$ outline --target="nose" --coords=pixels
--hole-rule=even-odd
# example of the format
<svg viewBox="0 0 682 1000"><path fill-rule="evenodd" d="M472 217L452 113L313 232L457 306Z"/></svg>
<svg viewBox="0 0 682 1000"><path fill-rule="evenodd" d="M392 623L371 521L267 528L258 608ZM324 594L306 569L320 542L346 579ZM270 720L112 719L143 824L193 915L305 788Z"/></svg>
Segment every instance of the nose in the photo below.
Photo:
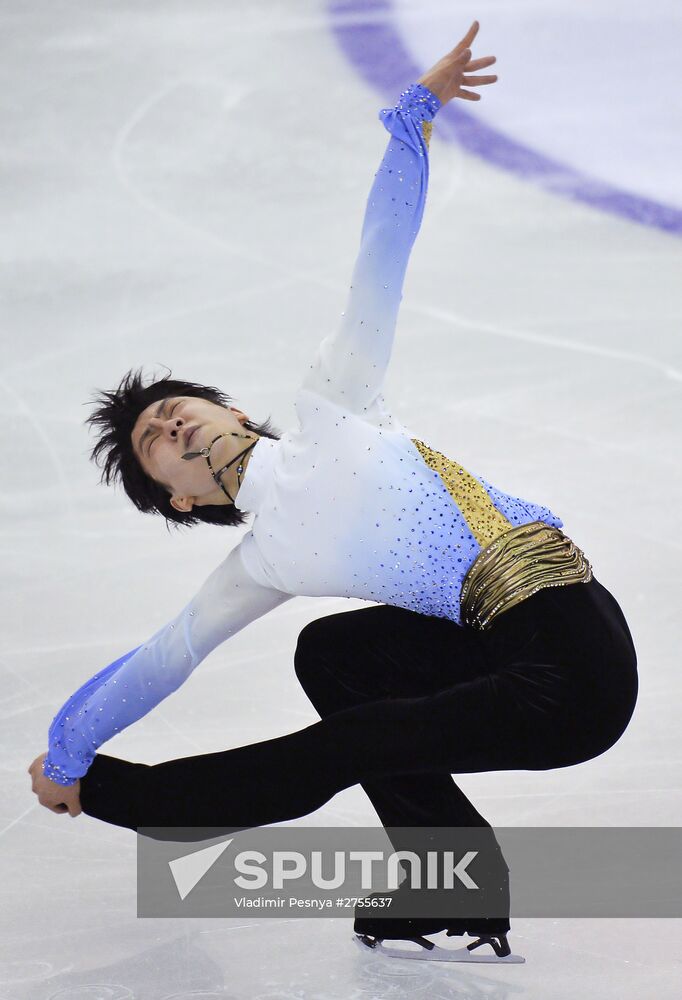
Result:
<svg viewBox="0 0 682 1000"><path fill-rule="evenodd" d="M150 423L153 426L162 430L164 434L170 434L171 438L176 439L184 423L183 418L174 416L166 419L154 417L151 418Z"/></svg>

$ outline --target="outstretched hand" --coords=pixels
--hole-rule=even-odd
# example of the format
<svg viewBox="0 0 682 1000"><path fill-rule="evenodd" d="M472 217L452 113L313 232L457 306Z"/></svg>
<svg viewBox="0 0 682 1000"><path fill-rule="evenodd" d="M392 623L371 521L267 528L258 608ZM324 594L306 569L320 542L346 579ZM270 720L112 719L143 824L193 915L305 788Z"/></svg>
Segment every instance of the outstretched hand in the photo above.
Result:
<svg viewBox="0 0 682 1000"><path fill-rule="evenodd" d="M442 105L457 97L475 101L480 100L481 95L473 91L461 89L465 86L476 86L494 83L498 79L497 75L467 76L466 73L481 69L496 62L496 56L487 56L472 61L470 48L479 30L479 23L474 21L468 32L460 42L417 81L423 85L439 98Z"/></svg>
<svg viewBox="0 0 682 1000"><path fill-rule="evenodd" d="M40 804L57 813L64 813L68 811L69 815L73 817L78 816L82 811L80 800L80 782L79 778L73 785L64 786L49 779L43 772L43 762L47 755L47 751L34 760L28 769L32 779L32 790L37 796Z"/></svg>

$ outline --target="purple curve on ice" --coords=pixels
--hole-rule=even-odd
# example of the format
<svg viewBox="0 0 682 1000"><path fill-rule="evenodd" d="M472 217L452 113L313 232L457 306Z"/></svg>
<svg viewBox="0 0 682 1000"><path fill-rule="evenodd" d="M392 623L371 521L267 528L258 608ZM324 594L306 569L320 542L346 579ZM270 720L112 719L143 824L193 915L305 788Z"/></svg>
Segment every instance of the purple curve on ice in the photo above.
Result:
<svg viewBox="0 0 682 1000"><path fill-rule="evenodd" d="M682 210L620 188L576 170L568 165L544 155L510 138L466 111L458 102L450 102L439 115L439 135L459 144L473 154L561 196L587 203L603 211L670 233L682 234ZM423 70L416 66L391 18L392 4L389 0L329 0L328 7L331 18L332 31L344 53L364 78L390 103L398 92L422 75Z"/></svg>

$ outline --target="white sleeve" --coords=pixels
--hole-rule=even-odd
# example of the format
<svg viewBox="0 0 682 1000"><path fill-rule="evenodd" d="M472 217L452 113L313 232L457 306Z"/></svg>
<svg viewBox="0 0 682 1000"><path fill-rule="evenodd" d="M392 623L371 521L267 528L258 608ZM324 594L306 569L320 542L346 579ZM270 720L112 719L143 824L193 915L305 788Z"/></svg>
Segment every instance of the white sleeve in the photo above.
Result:
<svg viewBox="0 0 682 1000"><path fill-rule="evenodd" d="M422 84L416 83L403 92L396 108L380 110L379 116L391 137L369 194L362 230L360 250L353 270L351 287L342 320L337 329L321 341L315 359L299 388L313 391L350 411L364 415L380 393L390 359L406 270L411 250L421 225L427 195L429 171L429 144L432 120L441 105L440 100Z"/></svg>
<svg viewBox="0 0 682 1000"><path fill-rule="evenodd" d="M86 773L98 748L113 736L152 710L157 704L182 685L199 663L217 646L255 620L291 598L291 594L259 584L246 572L240 554L240 542L214 571L193 598L174 619L165 625L143 644L119 658L88 681L63 705L50 726L48 742L49 750L43 766L43 773L58 784L71 785Z"/></svg>

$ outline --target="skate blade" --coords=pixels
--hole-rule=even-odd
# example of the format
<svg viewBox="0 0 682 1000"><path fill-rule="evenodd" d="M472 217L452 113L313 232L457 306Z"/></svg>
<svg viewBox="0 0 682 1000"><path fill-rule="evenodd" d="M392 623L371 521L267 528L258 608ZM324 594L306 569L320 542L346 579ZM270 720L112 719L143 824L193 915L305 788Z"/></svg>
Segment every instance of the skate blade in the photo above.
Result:
<svg viewBox="0 0 682 1000"><path fill-rule="evenodd" d="M479 954L470 951L465 947L455 949L445 948L434 944L433 948L427 949L420 946L418 951L385 946L382 941L377 941L373 944L369 944L356 934L354 939L361 950L368 951L391 958L425 961L455 962L485 964L523 964L527 960L520 955L512 954L502 957L498 956L493 953Z"/></svg>

